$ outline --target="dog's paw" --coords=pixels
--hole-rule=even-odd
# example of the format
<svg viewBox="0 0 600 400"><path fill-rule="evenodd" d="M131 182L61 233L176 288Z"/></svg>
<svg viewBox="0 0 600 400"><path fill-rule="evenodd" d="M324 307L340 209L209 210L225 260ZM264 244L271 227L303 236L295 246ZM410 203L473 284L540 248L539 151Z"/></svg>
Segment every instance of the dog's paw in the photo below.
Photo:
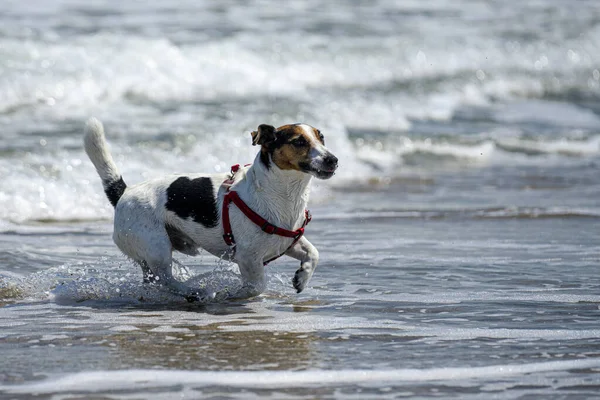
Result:
<svg viewBox="0 0 600 400"><path fill-rule="evenodd" d="M144 274L143 277L143 283L146 284L158 284L159 282L159 277L151 274Z"/></svg>
<svg viewBox="0 0 600 400"><path fill-rule="evenodd" d="M201 298L196 295L185 295L184 297L189 303L200 302L201 300Z"/></svg>
<svg viewBox="0 0 600 400"><path fill-rule="evenodd" d="M301 268L296 271L296 272L294 277L292 281L293 286L296 290L298 294L299 293L303 291L310 278L310 274L305 270Z"/></svg>
<svg viewBox="0 0 600 400"><path fill-rule="evenodd" d="M214 297L210 296L202 295L199 293L194 293L190 294L186 294L182 296L190 303L198 302L201 303L207 303L214 300Z"/></svg>
<svg viewBox="0 0 600 400"><path fill-rule="evenodd" d="M182 297L191 303L195 302L206 303L211 301L212 299L211 295L205 291L196 289L189 288L182 285L178 285L174 287L170 287L170 291L174 294Z"/></svg>

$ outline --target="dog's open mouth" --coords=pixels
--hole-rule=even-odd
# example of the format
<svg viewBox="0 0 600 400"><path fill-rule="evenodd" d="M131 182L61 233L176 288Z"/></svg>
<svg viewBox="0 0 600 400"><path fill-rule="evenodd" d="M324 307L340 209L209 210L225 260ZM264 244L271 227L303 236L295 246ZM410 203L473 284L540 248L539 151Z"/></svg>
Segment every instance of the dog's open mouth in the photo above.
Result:
<svg viewBox="0 0 600 400"><path fill-rule="evenodd" d="M317 173L334 173L335 171L335 169L317 169Z"/></svg>
<svg viewBox="0 0 600 400"><path fill-rule="evenodd" d="M328 179L332 177L335 173L336 169L325 169L317 168L319 169L315 169L316 176L320 179Z"/></svg>
<svg viewBox="0 0 600 400"><path fill-rule="evenodd" d="M320 179L328 179L332 177L337 169L337 167L330 168L330 166L318 165L318 166L305 163L307 164L300 164L301 168L302 168L303 172L308 173Z"/></svg>

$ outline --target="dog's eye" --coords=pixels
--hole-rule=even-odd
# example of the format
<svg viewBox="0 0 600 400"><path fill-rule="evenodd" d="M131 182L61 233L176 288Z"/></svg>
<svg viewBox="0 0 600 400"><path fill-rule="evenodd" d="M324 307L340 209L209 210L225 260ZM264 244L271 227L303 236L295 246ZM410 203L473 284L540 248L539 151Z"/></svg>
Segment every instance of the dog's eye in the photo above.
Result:
<svg viewBox="0 0 600 400"><path fill-rule="evenodd" d="M292 141L291 144L297 147L302 147L307 145L308 143L305 138L301 136L301 137L298 138Z"/></svg>
<svg viewBox="0 0 600 400"><path fill-rule="evenodd" d="M324 135L320 132L322 131L317 131L319 138L324 145Z"/></svg>

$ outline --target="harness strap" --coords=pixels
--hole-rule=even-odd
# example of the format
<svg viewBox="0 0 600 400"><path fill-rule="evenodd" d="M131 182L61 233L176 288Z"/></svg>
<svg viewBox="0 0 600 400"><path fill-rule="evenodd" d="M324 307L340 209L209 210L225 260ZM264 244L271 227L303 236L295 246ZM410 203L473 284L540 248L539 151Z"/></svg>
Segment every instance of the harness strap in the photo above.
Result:
<svg viewBox="0 0 600 400"><path fill-rule="evenodd" d="M231 176L222 183L227 186L227 190L229 190L229 187L234 183L235 179L235 175L239 170L241 168L240 164L236 164L232 166L231 167ZM252 164L245 164L245 167L250 165Z"/></svg>
<svg viewBox="0 0 600 400"><path fill-rule="evenodd" d="M223 239L228 246L235 246L235 239L232 232L231 224L229 214L229 206L232 202L243 212L245 216L262 229L266 233L295 239L286 251L264 262L265 265L280 257L297 243L303 235L305 226L311 221L312 217L309 210L305 210L305 220L302 226L298 230L293 231L278 227L270 223L264 218L258 214L253 210L241 199L236 191L230 191L228 187L233 183L235 174L240 168L238 163L231 168L232 174L231 178L225 181L224 184L228 185L226 193L223 200L222 209Z"/></svg>

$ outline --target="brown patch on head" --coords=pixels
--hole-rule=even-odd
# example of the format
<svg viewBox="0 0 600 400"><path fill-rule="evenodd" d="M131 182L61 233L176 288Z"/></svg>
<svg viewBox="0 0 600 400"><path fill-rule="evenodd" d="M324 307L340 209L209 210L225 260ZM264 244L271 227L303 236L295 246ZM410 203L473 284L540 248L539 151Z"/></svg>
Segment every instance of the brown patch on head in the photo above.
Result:
<svg viewBox="0 0 600 400"><path fill-rule="evenodd" d="M285 170L291 170L304 171L300 165L302 163L306 163L308 158L308 154L310 150L309 147L298 150L289 144L286 144L274 150L272 154L272 160L280 169Z"/></svg>
<svg viewBox="0 0 600 400"><path fill-rule="evenodd" d="M282 126L277 129L277 137L276 146L272 149L271 156L272 161L282 170L295 170L304 172L303 164L311 163L309 153L318 140L314 135L313 128L306 125L296 124L292 125L286 125Z"/></svg>

